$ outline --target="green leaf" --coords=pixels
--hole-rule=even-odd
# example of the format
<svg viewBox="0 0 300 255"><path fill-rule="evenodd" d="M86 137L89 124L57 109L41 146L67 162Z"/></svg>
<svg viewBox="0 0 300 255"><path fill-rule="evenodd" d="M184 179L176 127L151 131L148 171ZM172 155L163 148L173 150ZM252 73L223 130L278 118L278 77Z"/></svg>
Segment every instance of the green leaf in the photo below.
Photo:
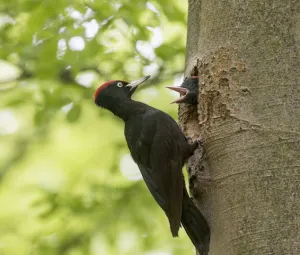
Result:
<svg viewBox="0 0 300 255"><path fill-rule="evenodd" d="M46 113L45 109L39 109L41 110L37 110L34 117L34 124L37 126L41 126L46 123L47 120Z"/></svg>
<svg viewBox="0 0 300 255"><path fill-rule="evenodd" d="M67 114L67 118L68 122L72 123L76 121L77 121L80 116L81 112L81 106L79 104L75 104L75 102L72 107L68 113Z"/></svg>

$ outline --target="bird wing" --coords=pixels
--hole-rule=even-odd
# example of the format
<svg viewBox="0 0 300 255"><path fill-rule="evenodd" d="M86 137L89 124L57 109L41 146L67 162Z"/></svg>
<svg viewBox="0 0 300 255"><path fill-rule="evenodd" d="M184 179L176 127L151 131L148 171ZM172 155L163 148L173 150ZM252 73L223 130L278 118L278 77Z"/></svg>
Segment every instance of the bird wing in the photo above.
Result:
<svg viewBox="0 0 300 255"><path fill-rule="evenodd" d="M180 171L175 171L174 167L170 166L164 169L163 167L155 168L148 168L140 164L137 164L140 170L144 180L153 197L166 214L169 220L172 233L173 236L178 236L178 231L180 226L182 211L182 202L183 188L184 182L182 174L176 174Z"/></svg>
<svg viewBox="0 0 300 255"><path fill-rule="evenodd" d="M186 140L178 127L176 122L167 115L165 116L158 113L151 117L151 125L146 118L143 123L141 132L135 150L135 156L134 158L138 165L148 188L155 199L160 206L165 212L169 220L173 236L177 236L180 225L182 210L182 201L184 182L182 171L183 162L182 161L182 149L180 143L181 139ZM154 117L156 121L152 121Z"/></svg>

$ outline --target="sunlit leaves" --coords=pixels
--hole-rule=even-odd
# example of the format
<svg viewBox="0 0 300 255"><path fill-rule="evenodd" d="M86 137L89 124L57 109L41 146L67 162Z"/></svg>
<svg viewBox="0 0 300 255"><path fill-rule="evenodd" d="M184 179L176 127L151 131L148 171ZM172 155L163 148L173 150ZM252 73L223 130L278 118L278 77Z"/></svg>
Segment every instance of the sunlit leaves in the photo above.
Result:
<svg viewBox="0 0 300 255"><path fill-rule="evenodd" d="M185 24L187 3L183 1L106 0L102 1L84 0L41 1L11 0L0 5L0 27L0 59L11 63L17 68L12 81L8 82L8 72L0 82L0 106L10 113L6 120L13 116L17 120L18 128L9 130L6 121L5 132L1 132L1 152L0 172L0 227L1 235L0 254L104 254L141 254L153 250L171 251L175 254L187 254L189 248L182 232L180 239L171 239L167 220L141 181L131 181L119 171L123 156L129 153L123 136L123 123L110 113L95 106L93 99L94 88L107 80L116 79L131 80L150 74L152 78L143 90L139 89L134 98L154 106L176 116L176 106L170 105L171 95L161 85L172 85L175 74L182 73L184 66ZM1 25L2 15L8 15L8 20Z"/></svg>
<svg viewBox="0 0 300 255"><path fill-rule="evenodd" d="M7 61L1 61L0 59L0 71L1 69L0 76L0 91L1 89L1 84L6 84L4 83L9 82L17 79L21 74L21 70L9 62Z"/></svg>
<svg viewBox="0 0 300 255"><path fill-rule="evenodd" d="M73 104L71 109L68 111L67 115L67 119L69 122L73 122L77 121L80 116L81 110L81 106L78 104Z"/></svg>

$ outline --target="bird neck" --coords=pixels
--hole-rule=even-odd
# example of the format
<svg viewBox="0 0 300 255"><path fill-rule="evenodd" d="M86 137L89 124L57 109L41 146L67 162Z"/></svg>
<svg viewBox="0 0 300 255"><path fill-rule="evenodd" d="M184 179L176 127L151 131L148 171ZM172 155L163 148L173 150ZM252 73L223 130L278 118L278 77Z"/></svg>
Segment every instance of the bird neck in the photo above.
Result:
<svg viewBox="0 0 300 255"><path fill-rule="evenodd" d="M190 98L191 102L190 103L194 105L197 105L198 101L198 96L197 92L193 91L191 93L190 91L190 96L191 100Z"/></svg>
<svg viewBox="0 0 300 255"><path fill-rule="evenodd" d="M135 101L129 98L110 98L109 100L105 100L105 102L101 106L111 111L112 113L125 121L129 119L131 117L145 112L150 107L140 102Z"/></svg>

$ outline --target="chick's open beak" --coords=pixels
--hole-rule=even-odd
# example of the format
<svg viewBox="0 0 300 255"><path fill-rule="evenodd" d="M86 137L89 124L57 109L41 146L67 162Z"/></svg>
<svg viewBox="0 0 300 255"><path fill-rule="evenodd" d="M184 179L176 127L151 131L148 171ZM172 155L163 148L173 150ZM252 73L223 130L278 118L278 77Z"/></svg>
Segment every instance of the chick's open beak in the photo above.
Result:
<svg viewBox="0 0 300 255"><path fill-rule="evenodd" d="M180 93L180 97L172 102L171 103L171 104L176 103L181 103L186 97L189 92L189 90L185 88L181 87L177 87L167 86L168 87L165 87L169 89L177 92Z"/></svg>

